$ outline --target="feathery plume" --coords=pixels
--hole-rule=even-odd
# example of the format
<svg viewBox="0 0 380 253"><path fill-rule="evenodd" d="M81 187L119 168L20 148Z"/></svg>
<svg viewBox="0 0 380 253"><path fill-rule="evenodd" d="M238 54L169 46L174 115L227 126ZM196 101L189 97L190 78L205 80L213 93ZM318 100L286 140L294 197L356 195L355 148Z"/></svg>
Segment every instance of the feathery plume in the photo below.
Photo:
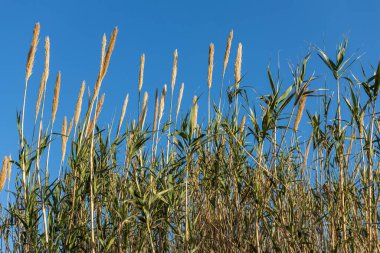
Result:
<svg viewBox="0 0 380 253"><path fill-rule="evenodd" d="M197 125L198 106L197 103L197 96L194 96L193 101L193 105L191 115L190 121L191 127L194 131L195 130Z"/></svg>
<svg viewBox="0 0 380 253"><path fill-rule="evenodd" d="M241 79L241 74L242 56L242 45L243 44L239 43L237 53L235 65L235 80L236 88L239 88L239 83Z"/></svg>
<svg viewBox="0 0 380 253"><path fill-rule="evenodd" d="M231 30L231 31L228 38L226 48L224 59L223 66L223 77L224 79L226 69L229 59L230 52L232 40L233 38L233 30Z"/></svg>
<svg viewBox="0 0 380 253"><path fill-rule="evenodd" d="M45 85L49 76L50 59L50 38L47 36L45 39L45 65L44 69L45 77Z"/></svg>
<svg viewBox="0 0 380 253"><path fill-rule="evenodd" d="M241 122L239 131L241 132L239 133L243 133L245 128L246 119L246 115L244 115Z"/></svg>
<svg viewBox="0 0 380 253"><path fill-rule="evenodd" d="M111 36L109 45L107 49L106 55L105 55L103 64L101 70L101 79L103 79L108 69L109 64L112 53L114 49L115 44L118 31L118 29L116 26L113 31Z"/></svg>
<svg viewBox="0 0 380 253"><path fill-rule="evenodd" d="M182 99L184 88L184 83L182 83L179 93L177 105L176 118L177 119L180 109Z"/></svg>
<svg viewBox="0 0 380 253"><path fill-rule="evenodd" d="M167 90L167 88L166 83L163 88L161 96L159 109L158 124L159 124L161 120L163 115L165 102L165 98Z"/></svg>
<svg viewBox="0 0 380 253"><path fill-rule="evenodd" d="M209 51L208 66L208 89L211 89L212 81L213 70L214 54L214 45L212 42L209 47Z"/></svg>
<svg viewBox="0 0 380 253"><path fill-rule="evenodd" d="M313 139L311 138L313 137L309 138L308 144L306 149L305 154L303 158L304 160L302 166L302 170L306 170L305 169L307 165L308 157L312 141Z"/></svg>
<svg viewBox="0 0 380 253"><path fill-rule="evenodd" d="M158 100L158 90L156 87L155 98L154 116L153 125L153 132L155 132L157 128L157 124L158 110L159 110L158 105L159 107Z"/></svg>
<svg viewBox="0 0 380 253"><path fill-rule="evenodd" d="M66 116L65 116L63 121L61 133L61 137L62 141L61 150L62 154L61 161L65 160L64 159L65 154L66 150L66 145L68 137L66 136L67 134L67 120Z"/></svg>
<svg viewBox="0 0 380 253"><path fill-rule="evenodd" d="M11 174L12 168L12 159L11 155L9 155L7 160L8 162L7 172L8 176L8 181L10 181Z"/></svg>
<svg viewBox="0 0 380 253"><path fill-rule="evenodd" d="M102 82L105 76L108 69L109 64L111 57L115 44L118 31L117 27L115 27L113 31L111 36L109 45L108 46L107 51L104 57L104 59L99 72L94 89L93 96L90 105L92 106L98 96ZM102 45L102 49L103 51L104 44L103 42Z"/></svg>
<svg viewBox="0 0 380 253"><path fill-rule="evenodd" d="M139 76L138 87L138 92L140 93L142 88L143 82L144 71L145 59L145 55L143 54L141 55L140 66Z"/></svg>
<svg viewBox="0 0 380 253"><path fill-rule="evenodd" d="M97 104L94 117L89 128L88 127L87 136L93 132L95 125L101 112L104 101L105 95L105 93L104 92Z"/></svg>
<svg viewBox="0 0 380 253"><path fill-rule="evenodd" d="M296 115L294 123L294 131L296 132L298 129L299 124L302 117L302 116L306 103L307 96L304 93L300 99L297 112Z"/></svg>
<svg viewBox="0 0 380 253"><path fill-rule="evenodd" d="M61 135L62 139L65 137L67 130L67 118L65 115L64 118L62 125Z"/></svg>
<svg viewBox="0 0 380 253"><path fill-rule="evenodd" d="M73 117L70 121L69 126L67 130L67 137L69 137L72 129L73 125L74 118Z"/></svg>
<svg viewBox="0 0 380 253"><path fill-rule="evenodd" d="M124 101L120 117L119 122L118 128L117 131L117 136L120 132L120 131L124 118L125 114L129 99L129 94L127 94Z"/></svg>
<svg viewBox="0 0 380 253"><path fill-rule="evenodd" d="M40 84L37 101L36 103L35 118L35 122L36 122L39 112L42 96L46 88L46 84L48 79L49 74L50 56L50 41L49 37L46 37L45 40L45 61L43 74L41 79Z"/></svg>
<svg viewBox="0 0 380 253"><path fill-rule="evenodd" d="M34 63L35 54L37 49L37 47L39 40L40 29L40 25L41 24L37 23L36 24L33 31L33 36L31 44L28 55L26 67L26 81L29 80L30 76L31 76Z"/></svg>
<svg viewBox="0 0 380 253"><path fill-rule="evenodd" d="M85 81L83 81L81 87L77 100L74 119L75 125L77 126L78 124L81 111L82 104L84 92L85 90Z"/></svg>
<svg viewBox="0 0 380 253"><path fill-rule="evenodd" d="M56 83L54 91L53 103L52 112L52 124L54 124L55 119L58 107L59 97L60 90L61 78L61 74L59 71L56 79Z"/></svg>
<svg viewBox="0 0 380 253"><path fill-rule="evenodd" d="M95 116L94 118L96 122L98 118L102 109L103 103L104 103L105 93L103 93L98 103L97 104L95 112Z"/></svg>
<svg viewBox="0 0 380 253"><path fill-rule="evenodd" d="M104 63L105 55L106 45L107 43L106 34L103 34L102 41L101 57L100 67L101 69Z"/></svg>
<svg viewBox="0 0 380 253"><path fill-rule="evenodd" d="M146 117L147 112L147 108L148 94L146 91L144 94L142 108L142 112L140 116L140 125L141 129L143 129Z"/></svg>
<svg viewBox="0 0 380 253"><path fill-rule="evenodd" d="M7 173L8 161L8 157L5 156L3 162L2 169L0 175L0 190L1 192L4 187L5 183L5 182L7 178Z"/></svg>
<svg viewBox="0 0 380 253"><path fill-rule="evenodd" d="M174 52L173 65L172 73L171 90L173 94L176 79L177 73L178 57L178 52L176 48Z"/></svg>

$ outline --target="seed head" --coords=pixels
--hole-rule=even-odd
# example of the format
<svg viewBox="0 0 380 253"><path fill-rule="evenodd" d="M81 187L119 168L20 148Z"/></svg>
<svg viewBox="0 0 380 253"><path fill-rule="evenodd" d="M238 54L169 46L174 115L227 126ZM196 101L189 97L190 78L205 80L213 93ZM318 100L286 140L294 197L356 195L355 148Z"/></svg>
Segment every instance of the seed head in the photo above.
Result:
<svg viewBox="0 0 380 253"><path fill-rule="evenodd" d="M299 124L302 117L303 111L305 107L306 103L307 96L304 93L301 98L299 103L298 108L296 115L296 117L294 123L294 131L296 132L298 129Z"/></svg>
<svg viewBox="0 0 380 253"><path fill-rule="evenodd" d="M155 96L155 104L153 124L153 131L154 133L157 129L157 120L159 108L158 99L158 89L156 89Z"/></svg>
<svg viewBox="0 0 380 253"><path fill-rule="evenodd" d="M141 129L143 129L146 117L147 112L147 108L148 94L146 91L144 94L142 108L142 112L140 116L140 121L139 119L140 123Z"/></svg>
<svg viewBox="0 0 380 253"><path fill-rule="evenodd" d="M197 125L198 106L197 103L197 96L194 96L193 100L193 104L190 122L191 123L191 127L194 131L196 129Z"/></svg>
<svg viewBox="0 0 380 253"><path fill-rule="evenodd" d="M165 84L162 91L160 102L159 111L158 122L160 122L162 118L164 110L165 101L166 91L167 93L167 88L166 84Z"/></svg>
<svg viewBox="0 0 380 253"><path fill-rule="evenodd" d="M104 101L105 95L105 93L104 92L97 104L94 117L92 121L90 126L87 131L87 136L89 136L93 131L97 122L99 116L101 112Z"/></svg>
<svg viewBox="0 0 380 253"><path fill-rule="evenodd" d="M66 116L65 116L63 121L61 133L62 144L61 149L62 154L61 161L65 160L64 159L65 154L66 150L66 145L68 137L67 136L67 120Z"/></svg>
<svg viewBox="0 0 380 253"><path fill-rule="evenodd" d="M143 82L144 71L145 59L145 55L143 54L141 55L140 68L139 75L138 88L138 92L140 93L142 88Z"/></svg>
<svg viewBox="0 0 380 253"><path fill-rule="evenodd" d="M235 64L235 80L236 88L239 88L239 83L241 79L241 75L242 57L242 45L243 44L239 43L237 53Z"/></svg>
<svg viewBox="0 0 380 253"><path fill-rule="evenodd" d="M103 64L101 70L101 79L103 79L108 69L108 68L112 53L114 49L115 44L118 31L118 29L116 26L113 31L111 36L109 45L107 49L106 55L105 55Z"/></svg>
<svg viewBox="0 0 380 253"><path fill-rule="evenodd" d="M41 79L40 84L37 101L36 103L35 118L35 122L36 122L38 115L40 107L42 97L43 93L46 89L46 84L48 79L49 73L50 52L50 42L49 37L46 37L45 42L45 62L43 74Z"/></svg>
<svg viewBox="0 0 380 253"><path fill-rule="evenodd" d="M58 107L59 97L60 90L61 78L61 74L59 71L56 79L56 83L54 91L53 105L52 110L52 124L54 124L55 119Z"/></svg>
<svg viewBox="0 0 380 253"><path fill-rule="evenodd" d="M101 60L100 65L101 69L104 63L105 55L106 46L107 42L106 34L103 34L102 41L101 56Z"/></svg>
<svg viewBox="0 0 380 253"><path fill-rule="evenodd" d="M210 90L212 83L213 68L214 56L214 45L215 44L211 43L209 48L209 52L208 67L208 87Z"/></svg>
<svg viewBox="0 0 380 253"><path fill-rule="evenodd" d="M245 128L246 119L246 115L244 115L241 122L240 127L240 133L243 133Z"/></svg>
<svg viewBox="0 0 380 253"><path fill-rule="evenodd" d="M3 162L2 169L0 175L0 190L1 192L4 187L6 179L7 179L8 157L5 156Z"/></svg>
<svg viewBox="0 0 380 253"><path fill-rule="evenodd" d="M67 137L69 137L72 129L73 125L74 118L73 117L70 121L69 126L67 130Z"/></svg>
<svg viewBox="0 0 380 253"><path fill-rule="evenodd" d="M171 87L171 91L173 94L176 79L177 73L178 57L178 53L177 49L175 49L174 54L173 62L172 77Z"/></svg>
<svg viewBox="0 0 380 253"><path fill-rule="evenodd" d="M8 181L10 181L11 174L12 168L12 159L11 155L9 155L7 161L8 159L8 166L7 170L8 176Z"/></svg>
<svg viewBox="0 0 380 253"><path fill-rule="evenodd" d="M179 113L182 99L184 88L184 83L182 83L179 93L177 105L176 118L177 118Z"/></svg>
<svg viewBox="0 0 380 253"><path fill-rule="evenodd" d="M85 89L86 86L85 81L83 81L81 87L77 100L75 112L74 117L75 126L77 126L79 121L81 110L83 98L84 93Z"/></svg>
<svg viewBox="0 0 380 253"><path fill-rule="evenodd" d="M40 25L41 24L37 23L36 24L33 31L33 36L31 44L28 55L26 67L26 81L28 81L32 73L32 71L34 63L35 55L37 48L37 47L39 40L40 29Z"/></svg>
<svg viewBox="0 0 380 253"><path fill-rule="evenodd" d="M225 74L225 73L229 58L231 46L232 41L233 37L233 30L231 30L231 31L228 38L226 48L224 59L223 66L223 79Z"/></svg>
<svg viewBox="0 0 380 253"><path fill-rule="evenodd" d="M129 98L129 94L127 94L124 101L121 114L120 116L118 128L117 132L117 136L119 134L121 127L121 126L123 122L126 110L128 103Z"/></svg>

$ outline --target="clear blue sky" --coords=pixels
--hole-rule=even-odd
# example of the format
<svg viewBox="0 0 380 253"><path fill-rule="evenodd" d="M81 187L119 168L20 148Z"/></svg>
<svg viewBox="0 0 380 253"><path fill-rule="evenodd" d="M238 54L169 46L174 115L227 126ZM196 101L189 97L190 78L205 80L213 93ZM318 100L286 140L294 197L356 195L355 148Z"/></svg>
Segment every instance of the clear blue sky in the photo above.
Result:
<svg viewBox="0 0 380 253"><path fill-rule="evenodd" d="M185 82L184 108L188 108L193 96L203 94L200 103L206 104L206 90L208 47L210 42L215 43L215 73L213 91L216 96L219 85L226 40L230 29L235 31L226 83L233 80L232 64L236 54L237 42L243 42L243 72L247 75L243 84L254 86L259 95L267 91L266 65L270 63L275 68L279 54L284 84L290 84L288 62L296 63L307 53L310 45L315 44L333 53L344 35L348 36L350 52L358 50L366 53L362 60L365 64L369 63L376 64L380 56L380 42L379 24L380 2L376 0L322 0L316 1L300 0L234 1L221 0L217 1L100 1L50 1L0 0L1 59L0 68L0 111L1 115L0 136L0 157L10 153L16 158L18 139L16 128L16 111L21 109L26 58L30 43L34 24L39 21L41 25L41 40L34 72L31 78L27 107L26 129L31 130L38 87L42 71L43 53L43 37L49 35L51 42L51 66L48 87L48 106L50 111L50 106L55 76L58 70L62 71L61 96L57 119L59 129L64 115L72 116L78 91L82 80L93 87L99 64L101 39L104 32L109 36L114 26L118 26L119 34L109 70L101 91L107 92L102 118L103 122L111 120L113 113L118 117L125 94L130 92L130 102L127 116L135 116L138 72L140 55L145 52L146 58L145 74L143 90L150 91L150 108L148 113L152 114L154 91L156 87L161 89L164 83L170 83L173 52L178 47L179 57L179 65L177 81L177 92L181 82ZM313 87L318 88L323 86L323 76ZM312 61L319 66L320 60L314 55Z"/></svg>

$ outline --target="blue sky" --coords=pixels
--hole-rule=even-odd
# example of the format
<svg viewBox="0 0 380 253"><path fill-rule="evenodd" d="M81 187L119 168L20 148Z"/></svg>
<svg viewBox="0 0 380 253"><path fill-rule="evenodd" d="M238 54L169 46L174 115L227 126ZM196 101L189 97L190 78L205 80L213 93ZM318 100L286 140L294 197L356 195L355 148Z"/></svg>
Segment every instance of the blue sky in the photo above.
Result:
<svg viewBox="0 0 380 253"><path fill-rule="evenodd" d="M48 87L48 108L50 106L56 73L61 69L62 75L61 95L57 118L58 130L64 115L72 116L78 91L83 79L92 89L98 70L101 40L103 33L109 36L114 26L118 26L119 34L107 76L103 84L102 91L106 93L105 106L101 118L102 122L110 121L115 113L117 118L126 93L130 93L130 101L126 117L135 117L136 113L138 72L140 55L145 52L146 60L143 90L150 93L150 108L148 112L153 113L154 88L161 89L164 83L170 83L173 52L177 47L179 55L179 65L176 88L178 93L180 83L185 82L185 91L183 108L188 108L194 95L202 95L200 103L205 105L207 99L206 92L208 47L210 42L215 43L215 56L213 92L215 99L218 93L226 40L230 30L234 29L234 36L229 67L226 78L226 84L233 82L233 63L238 42L243 43L243 71L246 75L243 85L251 85L260 96L269 90L266 75L266 68L269 63L275 69L279 55L284 86L291 83L288 62L296 63L304 57L311 45L317 45L334 54L337 45L345 35L349 40L349 54L358 50L366 53L361 60L364 64L371 63L375 65L380 57L380 35L378 31L380 4L379 0L339 0L335 1L327 0L312 1L306 0L226 1L95 1L46 1L0 0L1 59L0 68L0 112L2 116L0 128L0 157L10 153L15 157L17 153L18 138L16 128L16 111L21 110L26 58L30 43L34 24L39 21L41 25L41 42L37 55L35 68L29 84L27 107L26 128L31 131L37 92L43 66L43 38L48 35L51 41L51 65ZM314 54L309 73L318 68L318 74L328 73ZM314 83L314 89L323 87L324 80L322 75L320 81Z"/></svg>

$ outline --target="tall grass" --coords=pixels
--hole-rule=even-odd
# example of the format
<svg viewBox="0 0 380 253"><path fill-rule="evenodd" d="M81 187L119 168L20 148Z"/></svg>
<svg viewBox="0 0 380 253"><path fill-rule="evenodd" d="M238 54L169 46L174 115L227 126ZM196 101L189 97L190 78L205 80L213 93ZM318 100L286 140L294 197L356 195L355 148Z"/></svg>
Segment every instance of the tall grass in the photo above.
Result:
<svg viewBox="0 0 380 253"><path fill-rule="evenodd" d="M140 98L144 72L145 54L141 57L138 87L138 119L125 118L129 95L124 100L116 128L98 121L106 95L98 96L110 63L117 36L117 28L113 31L107 48L107 36L103 36L99 71L96 82L87 102L82 102L86 83L82 83L72 117L64 117L60 135L53 129L58 106L60 84L60 72L57 77L50 119L44 118L47 82L49 70L49 39L45 44L45 65L36 106L32 141L27 141L29 123L24 127L25 102L39 37L39 23L35 28L27 64L25 92L22 112L17 114L17 127L20 137L19 152L16 159L5 156L0 176L0 186L2 197L6 194L5 186L11 172L11 162L16 167L14 187L5 207L1 207L0 224L0 251L10 252L253 252L379 252L379 153L380 121L376 107L380 86L380 67L361 67L357 58L346 57L347 41L342 42L336 52L335 61L323 50L316 47L298 64L290 69L293 79L281 87L282 78L274 78L269 67L267 72L269 93L256 98L245 85L242 73L242 44L238 44L235 66L235 81L220 96L218 104L211 103L211 89L223 90L222 86L228 65L233 36L231 32L228 38L221 76L223 81L219 86L215 81L214 44L210 44L207 89L207 122L201 122L199 115L199 98L195 95L191 108L180 110L184 87L183 83L178 93L177 108L173 108L178 54L175 49L170 94L170 106L166 105L167 86L155 94L155 108L148 108L148 91ZM328 85L329 89L322 88L314 72L327 73L337 81ZM49 160L51 142L62 141L60 158ZM308 71L309 59L319 57L325 66L319 70ZM321 109L315 112L306 103L321 103ZM48 171L60 171L59 178L51 179Z"/></svg>

